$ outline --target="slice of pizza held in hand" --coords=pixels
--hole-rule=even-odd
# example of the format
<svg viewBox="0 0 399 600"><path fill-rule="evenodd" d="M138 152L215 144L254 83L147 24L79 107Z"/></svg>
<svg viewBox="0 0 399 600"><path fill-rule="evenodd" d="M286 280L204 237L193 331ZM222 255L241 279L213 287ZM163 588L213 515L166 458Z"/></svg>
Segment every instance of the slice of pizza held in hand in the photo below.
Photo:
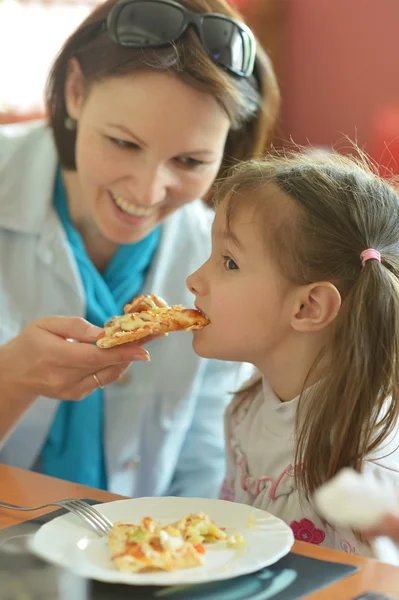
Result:
<svg viewBox="0 0 399 600"><path fill-rule="evenodd" d="M130 304L125 305L123 316L113 316L110 321L105 324L103 333L96 343L101 348L108 348L125 343L135 341L150 335L165 334L175 331L188 331L202 328L209 324L209 319L197 309L184 308L180 305L170 306L162 299L154 295L135 297Z"/></svg>

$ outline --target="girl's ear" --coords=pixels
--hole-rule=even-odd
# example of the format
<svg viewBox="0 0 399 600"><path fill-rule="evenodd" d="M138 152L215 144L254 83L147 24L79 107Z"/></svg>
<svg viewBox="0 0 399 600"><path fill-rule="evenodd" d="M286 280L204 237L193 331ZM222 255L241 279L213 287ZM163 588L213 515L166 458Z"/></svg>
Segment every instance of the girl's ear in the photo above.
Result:
<svg viewBox="0 0 399 600"><path fill-rule="evenodd" d="M334 319L338 313L341 305L341 296L337 288L329 282L320 282L304 286L300 289L293 316L291 322L293 329L299 332L313 332L320 331L329 325Z"/></svg>
<svg viewBox="0 0 399 600"><path fill-rule="evenodd" d="M86 90L85 79L80 64L76 58L69 59L64 91L65 95L65 102L68 114L69 117L76 121L78 121L86 96Z"/></svg>

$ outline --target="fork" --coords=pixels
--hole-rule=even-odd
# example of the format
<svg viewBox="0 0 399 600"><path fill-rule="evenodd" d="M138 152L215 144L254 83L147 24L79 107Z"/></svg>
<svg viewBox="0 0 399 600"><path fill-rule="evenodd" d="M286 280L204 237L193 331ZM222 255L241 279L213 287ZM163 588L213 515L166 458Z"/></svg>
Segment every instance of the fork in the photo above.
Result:
<svg viewBox="0 0 399 600"><path fill-rule="evenodd" d="M22 511L33 511L52 506L59 506L71 512L83 520L87 526L87 524L100 536L107 535L113 526L112 522L98 511L84 501L77 499L63 499L65 500L56 501L34 507L23 507L7 503L0 502L0 508L3 508Z"/></svg>

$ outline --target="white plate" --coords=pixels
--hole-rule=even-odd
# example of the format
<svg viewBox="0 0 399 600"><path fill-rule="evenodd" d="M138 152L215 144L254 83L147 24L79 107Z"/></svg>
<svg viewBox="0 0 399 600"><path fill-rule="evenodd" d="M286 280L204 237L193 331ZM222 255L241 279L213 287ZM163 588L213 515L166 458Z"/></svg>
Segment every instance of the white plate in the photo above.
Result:
<svg viewBox="0 0 399 600"><path fill-rule="evenodd" d="M253 572L274 563L289 552L294 542L292 530L284 522L267 512L246 505L220 500L170 497L123 500L96 505L97 509L111 520L138 523L142 517L148 516L165 524L175 521L187 514L203 511L212 518L217 526L226 527L229 531L243 533L247 541L247 546L236 549L227 548L224 542L206 546L206 562L204 566L172 572L160 572L136 574L122 573L116 570L110 559L106 538L99 538L96 534L89 531L82 521L70 513L56 518L42 526L33 537L30 544L31 551L45 560L68 568L88 578L103 581L139 585L174 585L200 583L226 579ZM247 527L251 514L256 518L254 528Z"/></svg>

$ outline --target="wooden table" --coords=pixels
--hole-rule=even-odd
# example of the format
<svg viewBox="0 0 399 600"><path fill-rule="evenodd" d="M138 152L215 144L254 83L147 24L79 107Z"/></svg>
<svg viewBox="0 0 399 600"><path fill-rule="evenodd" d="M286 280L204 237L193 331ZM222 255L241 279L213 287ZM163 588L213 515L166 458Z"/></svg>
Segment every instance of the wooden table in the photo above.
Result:
<svg viewBox="0 0 399 600"><path fill-rule="evenodd" d="M360 567L360 571L320 591L308 596L308 600L352 600L363 593L370 590L383 593L399 599L399 568L395 567L373 560L301 542L296 542L292 550L299 554L320 559L357 565ZM0 464L0 500L19 505L31 506L38 505L51 501L66 498L92 498L101 501L111 501L122 497L110 493L67 482L39 474ZM17 524L54 509L48 509L35 512L22 513L0 509L0 529Z"/></svg>

